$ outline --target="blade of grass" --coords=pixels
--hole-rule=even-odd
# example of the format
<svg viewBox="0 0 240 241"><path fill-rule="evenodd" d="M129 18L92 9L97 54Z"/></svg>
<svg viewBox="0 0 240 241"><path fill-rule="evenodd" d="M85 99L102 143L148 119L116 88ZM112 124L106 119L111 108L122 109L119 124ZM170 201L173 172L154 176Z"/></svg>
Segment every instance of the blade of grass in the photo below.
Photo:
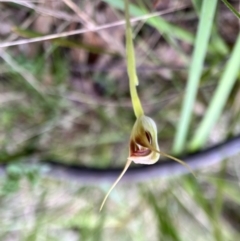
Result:
<svg viewBox="0 0 240 241"><path fill-rule="evenodd" d="M173 25L169 23L162 18L160 16L160 20L159 18L152 19L152 21L149 21L149 25L150 24L157 29L162 37L165 38L166 42L178 53L180 58L181 58L185 65L188 65L189 61L189 57L183 50L181 45L177 38L174 34L172 36L172 30L171 32L172 27L181 29L176 25ZM136 5L132 5L134 10L134 8L136 8L140 9L141 13L142 12L148 13L149 11L146 5L147 5L145 2L145 4L140 0L141 1L137 1L138 6ZM175 11L180 10L178 6L178 9L175 9ZM144 22L141 23L144 25ZM174 28L173 31L175 32Z"/></svg>
<svg viewBox="0 0 240 241"><path fill-rule="evenodd" d="M210 43L209 50L213 52L214 52L214 54L218 53L222 55L223 56L227 55L229 52L228 46L226 44L223 39L218 32L218 29L215 22L215 25L213 22L213 28L212 37L210 41ZM196 12L198 16L199 16L201 12L202 0L192 0L193 5Z"/></svg>
<svg viewBox="0 0 240 241"><path fill-rule="evenodd" d="M200 211L203 212L206 220L209 226L208 227L212 237L216 239L215 240L219 241L224 240L228 240L228 230L227 228L223 229L223 224L220 217L221 209L221 204L222 193L225 187L222 184L219 188L221 189L216 191L217 192L219 191L220 193L216 193L216 195L215 199L211 200L209 198L206 194L206 190L204 190L202 185L197 181L193 178L189 176L183 179L181 185L185 189L181 190L185 192L189 195L188 198L191 199L191 202L195 202ZM222 233L217 233L220 229ZM221 238L218 237L221 235Z"/></svg>
<svg viewBox="0 0 240 241"><path fill-rule="evenodd" d="M46 100L46 99L43 93L44 92L42 87L32 74L28 71L19 65L18 64L8 53L2 50L1 52L0 50L0 57L15 71L20 74L33 89L42 97L42 99Z"/></svg>
<svg viewBox="0 0 240 241"><path fill-rule="evenodd" d="M215 221L213 225L215 240L218 241L223 241L223 234L221 229L220 220L221 216L221 212L223 208L223 197L224 183L218 183L218 184L216 188L215 200L213 208L213 216ZM220 172L220 176L224 178L224 175L226 171L226 167L227 163L225 160L223 163L222 161L222 167Z"/></svg>
<svg viewBox="0 0 240 241"><path fill-rule="evenodd" d="M230 93L237 79L237 77L240 73L239 68L240 70L240 33L236 42L230 58L227 64L220 80L218 86L212 99L209 107L193 138L190 144L190 150L195 150L201 147L202 145L207 139L212 128L217 121L226 103Z"/></svg>
<svg viewBox="0 0 240 241"><path fill-rule="evenodd" d="M239 19L240 19L240 15L238 11L226 0L222 0L222 1L230 10L231 11L232 11L235 16Z"/></svg>
<svg viewBox="0 0 240 241"><path fill-rule="evenodd" d="M194 36L189 32L175 25L169 23L165 20L159 16L155 18L150 20L147 20L146 23L155 28L158 29L161 34L165 34L170 37L174 37L189 43L193 44L194 40ZM136 16L141 16L147 14L148 14L148 10L142 9L135 5L131 4L130 5L130 14ZM120 10L124 10L124 2L120 0L103 0L115 8ZM174 8L176 9L174 10L179 10L184 8L187 6L181 6L183 7Z"/></svg>
<svg viewBox="0 0 240 241"><path fill-rule="evenodd" d="M149 204L151 207L155 216L156 216L158 228L159 236L159 240L169 240L180 241L181 239L179 235L179 233L174 222L174 220L171 216L166 206L161 206L158 204L159 202L155 196L152 192L148 191L148 193L143 195L146 197L146 195L149 203ZM167 197L162 196L162 198L168 199L167 198Z"/></svg>
<svg viewBox="0 0 240 241"><path fill-rule="evenodd" d="M198 85L203 67L204 61L207 51L208 44L211 32L213 20L217 4L217 0L207 1L209 0L204 0L201 12L199 25L198 28L192 60L190 67L187 84L186 90L186 94L184 99L182 108L180 121L179 121L176 135L174 140L173 151L174 153L179 154L184 148L185 143L190 122L192 111L196 96L198 87Z"/></svg>
<svg viewBox="0 0 240 241"><path fill-rule="evenodd" d="M230 52L228 47L224 41L223 39L218 32L216 25L214 26L213 27L213 31L211 40L210 44L211 46L211 50L214 50L215 53L219 53L221 56L225 56Z"/></svg>
<svg viewBox="0 0 240 241"><path fill-rule="evenodd" d="M217 178L207 177L207 181L213 185L213 186L218 187L216 186L220 185L224 187L223 190L224 196L231 201L236 203L236 204L240 205L239 192L239 186L237 182L235 181L231 181L224 179Z"/></svg>
<svg viewBox="0 0 240 241"><path fill-rule="evenodd" d="M175 198L179 206L179 210L180 209L186 213L186 215L190 215L187 217L192 220L189 220L191 223L196 222L196 225L200 226L200 227L205 229L203 230L207 233L211 233L210 222L207 216L200 206L191 198L189 198L189 195L180 185L179 188L172 191L172 194Z"/></svg>
<svg viewBox="0 0 240 241"><path fill-rule="evenodd" d="M201 12L202 2L202 0L192 0L192 3L195 10L198 14Z"/></svg>

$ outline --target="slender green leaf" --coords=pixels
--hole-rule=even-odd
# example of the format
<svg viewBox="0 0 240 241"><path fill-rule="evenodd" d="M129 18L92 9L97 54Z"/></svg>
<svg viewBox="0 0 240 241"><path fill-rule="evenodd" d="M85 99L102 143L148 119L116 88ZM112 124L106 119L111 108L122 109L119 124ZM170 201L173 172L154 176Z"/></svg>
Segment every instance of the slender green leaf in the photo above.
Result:
<svg viewBox="0 0 240 241"><path fill-rule="evenodd" d="M161 17L160 16L158 17L152 18L147 20L146 23L155 28L158 29L161 34L165 34L169 36L174 37L189 43L193 45L194 40L194 36L189 32L177 26L170 23L169 23ZM142 9L135 5L131 4L130 3L129 11L130 9L130 14L136 16L142 16L146 14L148 14L148 10ZM108 3L114 7L121 10L124 10L124 1L120 0L103 0Z"/></svg>
<svg viewBox="0 0 240 241"><path fill-rule="evenodd" d="M237 18L240 19L240 15L238 11L226 0L222 0L226 6L230 9Z"/></svg>
<svg viewBox="0 0 240 241"><path fill-rule="evenodd" d="M230 52L228 47L227 45L220 35L216 26L217 25L213 26L213 28L212 37L210 42L210 46L209 50L214 51L214 53L218 53L222 56L225 56Z"/></svg>
<svg viewBox="0 0 240 241"><path fill-rule="evenodd" d="M181 117L179 122L177 132L175 138L173 147L173 151L178 154L182 151L185 145L193 107L197 93L198 85L201 75L203 67L204 61L207 51L208 44L211 32L213 20L217 4L217 0L207 1L209 0L204 0L201 12L200 20L198 28L197 33L193 55L188 78L185 96L181 113Z"/></svg>
<svg viewBox="0 0 240 241"><path fill-rule="evenodd" d="M212 184L217 187L219 185L223 186L223 190L224 194L227 198L233 202L236 202L236 204L240 205L239 192L239 186L237 182L231 181L225 179L215 178L208 178L208 182Z"/></svg>
<svg viewBox="0 0 240 241"><path fill-rule="evenodd" d="M161 206L160 207L159 202L153 193L149 191L146 196L148 197L148 201L152 209L155 216L156 216L159 234L159 240L162 240L161 237L165 238L164 239L164 240L175 241L180 241L181 239L179 235L179 233L174 222L174 219L170 214L167 207L165 206ZM165 199L167 199L166 196Z"/></svg>
<svg viewBox="0 0 240 241"><path fill-rule="evenodd" d="M224 188L224 184L218 183L216 187L215 198L213 209L213 215L215 222L213 222L213 230L215 238L216 241L223 241L223 232L222 232L220 223L221 211L223 207L223 202L224 194L223 196ZM222 166L220 175L223 179L224 178L226 171L226 166L227 162L225 161L221 164Z"/></svg>
<svg viewBox="0 0 240 241"><path fill-rule="evenodd" d="M217 121L225 105L231 91L237 79L237 77L240 73L240 33L231 55L230 59L229 59L221 78L219 82L218 86L212 99L209 107L193 138L190 144L190 149L195 150L201 147L202 145L207 139L212 128Z"/></svg>
<svg viewBox="0 0 240 241"><path fill-rule="evenodd" d="M209 51L213 52L213 54L218 53L222 55L223 56L227 55L229 52L228 46L227 45L224 41L223 39L220 35L217 28L216 23L214 24L213 22L213 28L212 37L209 44ZM202 4L202 0L192 0L193 5L198 16L200 16Z"/></svg>
<svg viewBox="0 0 240 241"><path fill-rule="evenodd" d="M195 9L195 10L197 13L198 15L201 11L202 4L202 0L192 0L192 3Z"/></svg>

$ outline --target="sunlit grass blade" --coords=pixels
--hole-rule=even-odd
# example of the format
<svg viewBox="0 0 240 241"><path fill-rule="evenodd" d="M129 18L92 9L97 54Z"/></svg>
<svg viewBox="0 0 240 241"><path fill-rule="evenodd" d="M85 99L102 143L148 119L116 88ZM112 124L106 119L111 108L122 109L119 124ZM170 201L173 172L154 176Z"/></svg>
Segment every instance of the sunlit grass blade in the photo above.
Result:
<svg viewBox="0 0 240 241"><path fill-rule="evenodd" d="M184 148L186 142L187 134L190 122L193 107L197 93L198 85L203 67L204 61L207 51L208 44L211 32L213 20L217 4L217 0L207 1L209 0L204 0L202 7L197 33L193 54L188 77L185 97L183 103L180 120L178 124L177 132L175 138L173 148L173 153L179 154Z"/></svg>
<svg viewBox="0 0 240 241"><path fill-rule="evenodd" d="M217 24L215 23L213 23L212 37L211 37L209 45L209 51L214 54L218 53L223 56L227 55L229 53L229 49L223 38L219 33L219 29L217 28ZM199 17L201 12L202 0L192 0L193 5L198 16Z"/></svg>
<svg viewBox="0 0 240 241"><path fill-rule="evenodd" d="M155 18L150 20L147 20L146 23L159 30L161 34L165 34L172 37L182 40L191 44L193 44L194 40L194 35L189 32L175 25L168 22L161 17L159 16ZM141 16L149 13L144 9L142 9L136 5L134 5L130 4L130 14L134 15L135 16ZM115 8L122 10L124 10L124 1L120 0L104 0L111 5Z"/></svg>
<svg viewBox="0 0 240 241"><path fill-rule="evenodd" d="M240 33L236 42L230 58L227 64L220 80L218 86L212 99L209 107L203 119L194 135L194 136L190 144L190 149L195 150L199 148L207 139L212 128L217 121L225 105L231 91L237 79L237 77L240 73Z"/></svg>

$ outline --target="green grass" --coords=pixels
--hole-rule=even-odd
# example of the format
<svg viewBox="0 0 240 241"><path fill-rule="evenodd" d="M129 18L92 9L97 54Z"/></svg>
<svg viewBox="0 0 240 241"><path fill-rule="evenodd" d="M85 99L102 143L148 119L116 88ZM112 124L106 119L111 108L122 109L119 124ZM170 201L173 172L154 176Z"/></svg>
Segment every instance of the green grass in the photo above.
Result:
<svg viewBox="0 0 240 241"><path fill-rule="evenodd" d="M216 10L217 2L216 0L211 2L204 0L202 5L199 23L194 46L194 51L193 51L191 63L188 76L186 89L182 107L181 115L173 146L173 152L177 154L181 153L183 151L186 144L187 136L193 108L195 101L199 83L203 68L204 64L204 60L207 53L207 48L210 37L214 15Z"/></svg>
<svg viewBox="0 0 240 241"><path fill-rule="evenodd" d="M239 53L240 49L240 35L239 35L231 55L228 61L220 79L216 90L209 106L202 121L199 126L190 144L190 148L193 150L199 149L206 141L208 137L209 133L214 125L218 120L224 107L226 104L232 89L237 80L240 75L240 57Z"/></svg>
<svg viewBox="0 0 240 241"><path fill-rule="evenodd" d="M222 0L226 6L231 10L229 11L232 11L235 16L239 19L240 19L240 15L238 11L226 0Z"/></svg>

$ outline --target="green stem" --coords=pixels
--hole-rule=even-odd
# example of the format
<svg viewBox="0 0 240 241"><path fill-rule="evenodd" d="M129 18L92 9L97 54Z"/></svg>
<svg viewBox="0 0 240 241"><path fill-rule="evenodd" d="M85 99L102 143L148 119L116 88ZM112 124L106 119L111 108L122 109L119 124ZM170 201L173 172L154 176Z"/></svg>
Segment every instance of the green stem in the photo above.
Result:
<svg viewBox="0 0 240 241"><path fill-rule="evenodd" d="M144 115L144 112L139 98L138 95L136 87L138 84L138 79L136 71L135 58L132 36L132 32L130 23L129 8L128 0L125 0L125 9L126 29L126 45L127 65L127 70L129 79L129 83L131 98L134 111L136 118L140 117L140 116Z"/></svg>

